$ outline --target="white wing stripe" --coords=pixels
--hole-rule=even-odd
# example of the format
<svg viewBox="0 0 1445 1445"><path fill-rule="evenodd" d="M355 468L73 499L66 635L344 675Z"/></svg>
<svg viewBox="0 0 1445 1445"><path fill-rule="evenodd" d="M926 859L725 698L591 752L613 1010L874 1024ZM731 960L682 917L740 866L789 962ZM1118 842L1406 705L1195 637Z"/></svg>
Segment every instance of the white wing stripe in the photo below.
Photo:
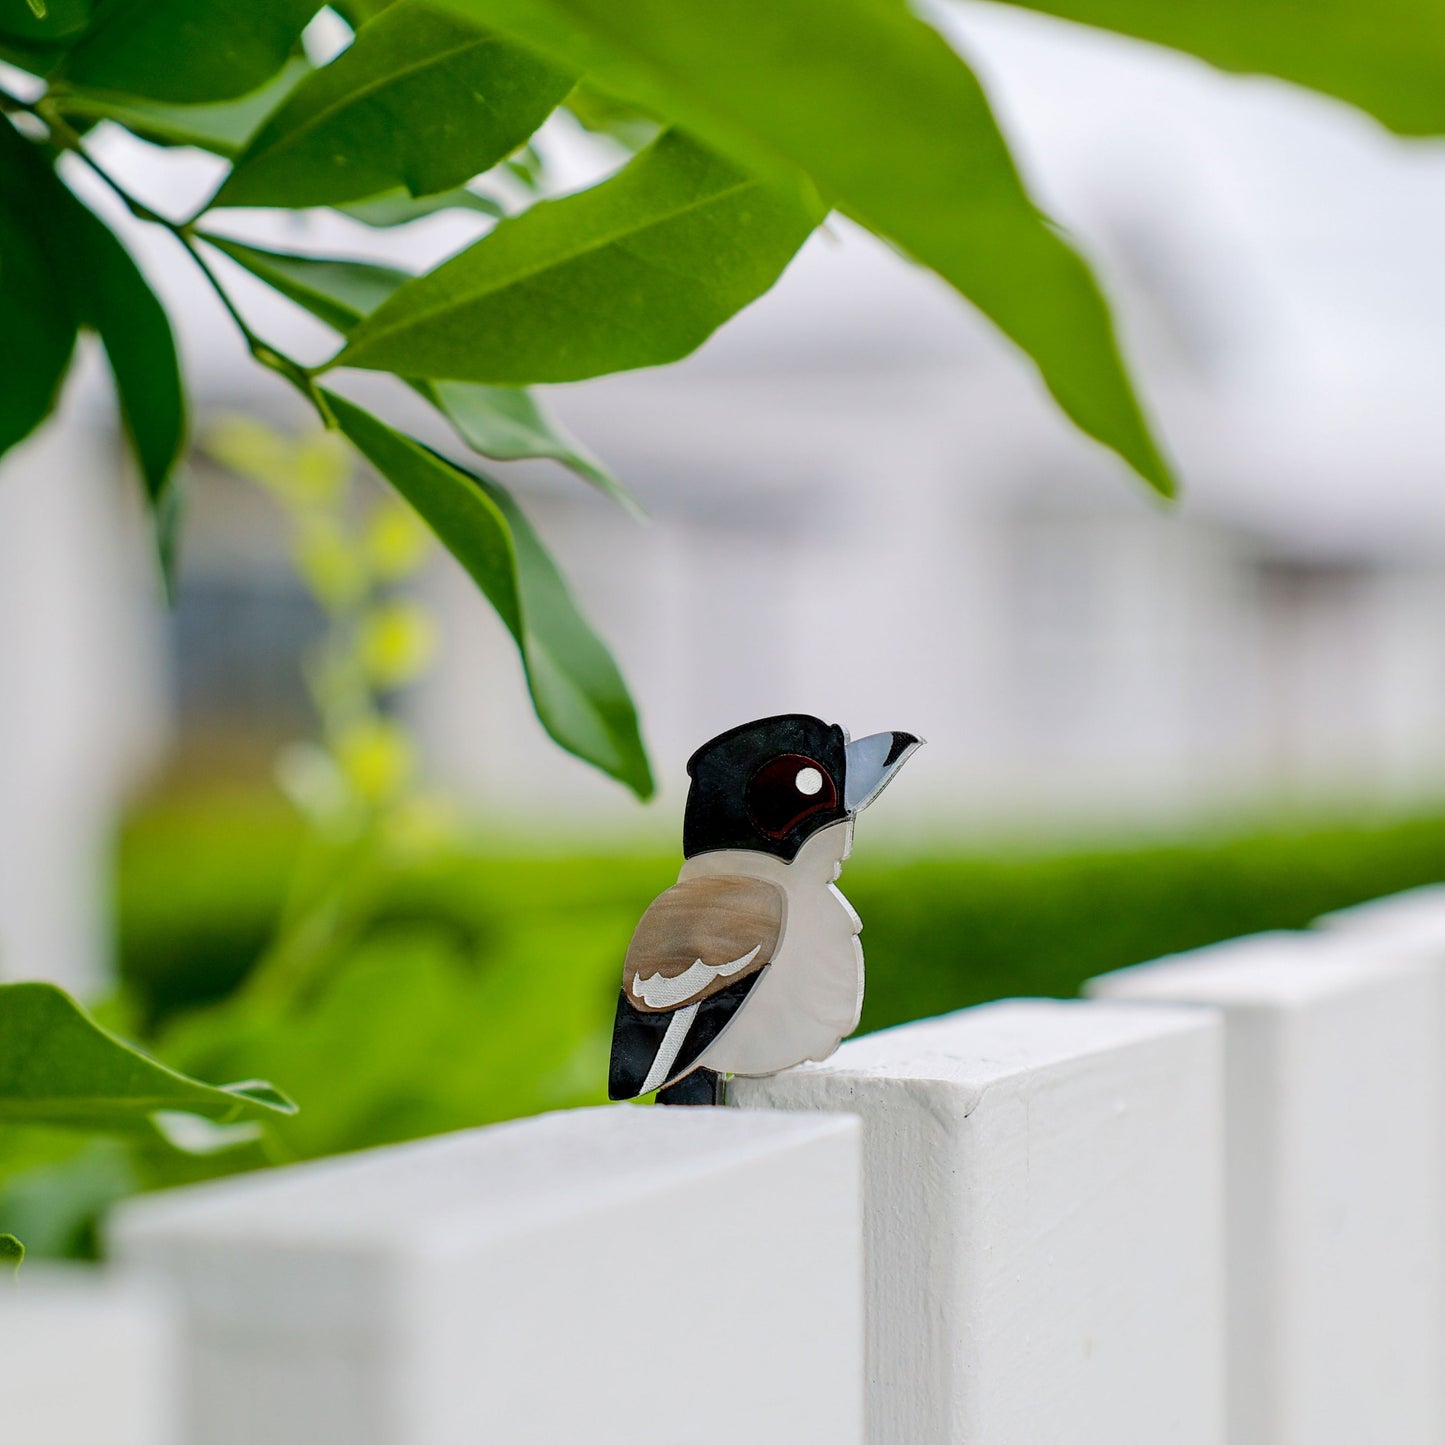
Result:
<svg viewBox="0 0 1445 1445"><path fill-rule="evenodd" d="M640 1089L639 1094L649 1093L663 1085L667 1080L699 1008L699 1003L678 1010L672 1015L649 1072Z"/></svg>
<svg viewBox="0 0 1445 1445"><path fill-rule="evenodd" d="M760 943L746 954L730 962L714 966L706 965L700 957L682 973L673 977L667 977L658 971L644 979L639 975L634 976L631 987L633 995L641 999L649 1008L660 1009L672 1008L688 1000L717 978L732 976L747 967L761 951Z"/></svg>

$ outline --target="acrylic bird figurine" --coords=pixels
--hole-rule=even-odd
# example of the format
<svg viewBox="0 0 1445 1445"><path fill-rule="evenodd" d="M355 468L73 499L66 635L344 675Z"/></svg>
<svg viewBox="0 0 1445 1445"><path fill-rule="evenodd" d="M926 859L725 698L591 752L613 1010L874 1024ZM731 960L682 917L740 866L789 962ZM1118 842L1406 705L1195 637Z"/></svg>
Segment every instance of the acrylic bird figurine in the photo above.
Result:
<svg viewBox="0 0 1445 1445"><path fill-rule="evenodd" d="M715 737L691 756L679 880L648 907L628 946L614 1030L608 1093L617 1100L657 1091L660 1104L718 1103L719 1079L727 1075L764 1075L830 1055L857 1025L864 993L859 918L834 884L851 847L854 817L880 794L922 740L906 732L884 732L851 741L843 728L800 713L749 722Z"/></svg>

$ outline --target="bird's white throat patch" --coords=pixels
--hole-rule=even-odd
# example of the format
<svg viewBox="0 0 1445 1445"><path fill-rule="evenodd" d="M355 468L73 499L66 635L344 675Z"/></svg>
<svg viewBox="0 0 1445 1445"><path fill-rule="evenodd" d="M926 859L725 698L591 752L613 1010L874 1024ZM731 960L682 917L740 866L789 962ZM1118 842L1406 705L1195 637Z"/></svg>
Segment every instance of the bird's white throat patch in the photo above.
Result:
<svg viewBox="0 0 1445 1445"><path fill-rule="evenodd" d="M807 1059L822 1060L856 1027L863 993L863 965L858 916L834 885L852 845L852 819L820 829L803 844L791 864L757 850L721 850L687 859L680 876L684 879L727 874L760 877L781 886L786 898L783 931L770 964L734 1018L700 1057L701 1065L724 1073L768 1074Z"/></svg>

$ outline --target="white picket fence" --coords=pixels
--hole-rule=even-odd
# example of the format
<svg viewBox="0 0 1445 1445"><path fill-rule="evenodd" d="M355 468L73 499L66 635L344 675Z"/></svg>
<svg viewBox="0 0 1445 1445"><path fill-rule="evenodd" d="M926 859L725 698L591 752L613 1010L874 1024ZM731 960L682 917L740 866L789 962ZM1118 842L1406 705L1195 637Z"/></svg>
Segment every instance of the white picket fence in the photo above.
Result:
<svg viewBox="0 0 1445 1445"><path fill-rule="evenodd" d="M55 1276L27 1267L21 1287L0 1293L0 1438L8 1445L755 1445L1445 1445L1445 888L1416 891L1328 918L1313 930L1247 938L1100 977L1083 1001L1010 1000L852 1040L827 1064L733 1085L730 1110L610 1108L565 1113L134 1200L113 1221L111 1271Z"/></svg>

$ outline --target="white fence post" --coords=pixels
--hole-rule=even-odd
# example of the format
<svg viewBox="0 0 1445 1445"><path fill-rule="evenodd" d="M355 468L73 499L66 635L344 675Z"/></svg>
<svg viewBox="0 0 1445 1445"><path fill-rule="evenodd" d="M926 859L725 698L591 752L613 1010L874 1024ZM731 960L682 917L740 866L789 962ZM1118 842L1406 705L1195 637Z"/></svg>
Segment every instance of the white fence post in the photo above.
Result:
<svg viewBox="0 0 1445 1445"><path fill-rule="evenodd" d="M732 1081L731 1100L745 1106L856 1112L864 1118L869 1445L1221 1445L1223 1434L1223 1140L1221 1030L1209 1012L1034 1000L991 1005L853 1040L828 1061L766 1079Z"/></svg>
<svg viewBox="0 0 1445 1445"><path fill-rule="evenodd" d="M15 1283L0 1282L0 1439L9 1445L172 1445L179 1440L175 1426L172 1316L163 1297L148 1285L91 1268L58 1269L32 1263L24 1266Z"/></svg>
<svg viewBox="0 0 1445 1445"><path fill-rule="evenodd" d="M1329 914L1316 921L1315 926L1329 931L1346 930L1352 933L1369 933L1376 938L1434 948L1441 959L1445 961L1445 885L1433 884L1406 890Z"/></svg>
<svg viewBox="0 0 1445 1445"><path fill-rule="evenodd" d="M757 1445L862 1445L862 1285L858 1123L716 1110L616 1107L559 1114L153 1196L124 1207L112 1233L121 1256L175 1281L187 1311L189 1445Z"/></svg>
<svg viewBox="0 0 1445 1445"><path fill-rule="evenodd" d="M1382 947L1350 934L1262 934L1106 975L1089 986L1094 996L1211 1004L1225 1013L1227 1066L1231 1445L1439 1445L1445 1434L1445 971L1412 951Z"/></svg>

